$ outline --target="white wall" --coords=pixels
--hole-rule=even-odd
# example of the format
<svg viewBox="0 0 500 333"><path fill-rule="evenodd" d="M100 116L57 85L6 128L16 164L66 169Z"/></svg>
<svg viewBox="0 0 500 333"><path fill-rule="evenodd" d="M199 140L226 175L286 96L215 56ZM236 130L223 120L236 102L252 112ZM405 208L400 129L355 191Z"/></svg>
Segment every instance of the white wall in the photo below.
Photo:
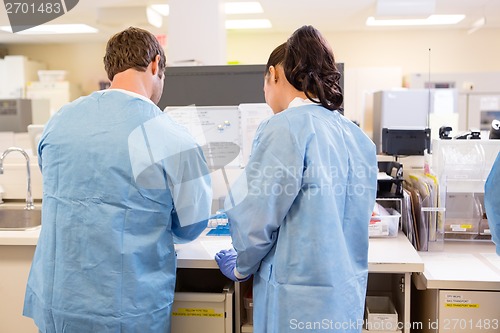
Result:
<svg viewBox="0 0 500 333"><path fill-rule="evenodd" d="M429 68L429 48L431 48L431 72L471 72L500 71L500 42L500 29L481 29L468 36L467 31L444 30L427 30L356 32L324 32L325 37L330 43L336 56L336 61L345 63L345 69L365 67L400 67L403 75L419 72L427 73ZM81 43L79 44L16 44L6 45L10 54L21 54L38 61L46 63L49 69L63 69L68 71L68 79L79 86L84 95L98 88L98 81L106 78L102 60L105 49L105 43ZM270 52L278 45L286 40L291 32L282 34L261 32L251 33L243 32L237 33L230 31L227 35L227 62L237 62L243 64L255 64L266 63Z"/></svg>
<svg viewBox="0 0 500 333"><path fill-rule="evenodd" d="M453 72L496 71L500 70L500 64L497 60L500 56L500 43L497 42L500 37L500 29L481 29L470 35L465 31L443 30L423 30L356 32L347 32L323 33L330 43L336 56L336 61L345 63L346 67L401 67L404 74L415 72L427 72L429 65L428 49L431 48L431 72ZM273 48L288 39L288 34L240 33L228 33L228 61L239 61L243 63L265 63L269 54Z"/></svg>

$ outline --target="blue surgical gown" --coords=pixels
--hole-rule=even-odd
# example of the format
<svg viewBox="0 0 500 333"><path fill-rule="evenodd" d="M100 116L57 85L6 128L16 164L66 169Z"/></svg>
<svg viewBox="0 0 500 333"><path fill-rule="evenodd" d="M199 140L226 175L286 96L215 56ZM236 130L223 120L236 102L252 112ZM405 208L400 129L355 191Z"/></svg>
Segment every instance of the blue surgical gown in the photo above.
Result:
<svg viewBox="0 0 500 333"><path fill-rule="evenodd" d="M225 203L234 247L237 252L236 270L243 275L254 274L253 287L253 313L254 333L300 332L361 332L368 271L368 225L375 202L377 166L375 146L360 128L337 112L333 112L317 105L303 105L282 111L260 125L254 140L251 156L243 174L234 184Z"/></svg>
<svg viewBox="0 0 500 333"><path fill-rule="evenodd" d="M43 180L42 226L27 285L23 315L33 318L41 332L85 332L114 333L137 332L170 332L170 317L174 294L176 263L174 241L186 242L194 239L205 229L211 206L211 185L206 162L201 149L183 127L175 123L154 104L137 95L117 90L97 91L88 96L80 98L64 107L50 119L43 133L38 150Z"/></svg>
<svg viewBox="0 0 500 333"><path fill-rule="evenodd" d="M500 153L499 153L486 180L484 192L484 200L486 213L488 220L489 227L491 232L493 242L496 244L496 252L500 257Z"/></svg>

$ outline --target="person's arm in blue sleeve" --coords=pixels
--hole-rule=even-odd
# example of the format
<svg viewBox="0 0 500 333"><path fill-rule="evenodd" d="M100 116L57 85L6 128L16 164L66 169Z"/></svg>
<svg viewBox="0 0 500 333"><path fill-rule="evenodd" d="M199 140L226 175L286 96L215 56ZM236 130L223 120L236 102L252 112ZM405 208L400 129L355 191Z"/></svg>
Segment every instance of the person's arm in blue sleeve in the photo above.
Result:
<svg viewBox="0 0 500 333"><path fill-rule="evenodd" d="M236 269L235 276L243 278L256 272L262 260L269 252L275 244L279 228L301 188L304 154L299 149L295 138L291 132L286 118L278 121L269 120L265 126L261 126L257 132L251 157L243 175L237 181L226 199L226 205L233 245L237 253Z"/></svg>
<svg viewBox="0 0 500 333"><path fill-rule="evenodd" d="M177 214L174 210L171 215L172 217L172 227L174 243L177 244L181 244L189 242L194 240L204 231L207 226L208 220L204 220L193 224L182 227L180 224L179 219Z"/></svg>
<svg viewBox="0 0 500 333"><path fill-rule="evenodd" d="M496 244L496 252L500 257L500 153L499 153L491 170L485 184L484 197L485 208L489 226L491 233L492 237L492 241Z"/></svg>
<svg viewBox="0 0 500 333"><path fill-rule="evenodd" d="M176 174L171 187L175 209L172 214L172 230L175 243L185 243L196 239L203 231L207 226L211 210L212 200L211 180L207 163L201 148L196 145L195 148L187 149L176 156L176 163L170 163L178 167L176 171L169 174Z"/></svg>
<svg viewBox="0 0 500 333"><path fill-rule="evenodd" d="M48 121L44 127L44 130L37 145L37 147L38 165L41 172L43 171L42 168L42 162L43 162L42 158L43 148L45 144L45 140L56 118L57 117L52 117L52 118L48 120Z"/></svg>

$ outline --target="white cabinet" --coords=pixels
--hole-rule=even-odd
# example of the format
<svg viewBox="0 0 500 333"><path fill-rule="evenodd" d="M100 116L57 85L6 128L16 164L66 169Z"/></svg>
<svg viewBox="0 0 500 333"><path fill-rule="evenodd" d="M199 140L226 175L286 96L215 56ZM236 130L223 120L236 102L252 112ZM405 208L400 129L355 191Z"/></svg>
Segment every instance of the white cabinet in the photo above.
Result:
<svg viewBox="0 0 500 333"><path fill-rule="evenodd" d="M38 333L38 329L31 318L24 317L22 314L27 280L35 248L35 246L0 245L0 332L9 332ZM8 233L12 231L4 231Z"/></svg>
<svg viewBox="0 0 500 333"><path fill-rule="evenodd" d="M177 280L172 313L172 318L171 333L189 333L208 332L233 333L233 313L234 283L225 278L218 269L179 268L177 271Z"/></svg>
<svg viewBox="0 0 500 333"><path fill-rule="evenodd" d="M465 241L446 241L443 252L420 253L425 266L425 271L421 274L415 275L414 280L416 288L414 295L415 305L413 309L415 313L414 320L423 324L420 332L429 333L447 333L500 332L500 257L496 255L494 243L489 242Z"/></svg>
<svg viewBox="0 0 500 333"><path fill-rule="evenodd" d="M26 87L27 83L38 79L37 71L46 68L45 64L30 60L24 56L16 55L12 55L10 56L5 56L4 59L0 59L0 73L3 73L0 77L0 98L26 98Z"/></svg>

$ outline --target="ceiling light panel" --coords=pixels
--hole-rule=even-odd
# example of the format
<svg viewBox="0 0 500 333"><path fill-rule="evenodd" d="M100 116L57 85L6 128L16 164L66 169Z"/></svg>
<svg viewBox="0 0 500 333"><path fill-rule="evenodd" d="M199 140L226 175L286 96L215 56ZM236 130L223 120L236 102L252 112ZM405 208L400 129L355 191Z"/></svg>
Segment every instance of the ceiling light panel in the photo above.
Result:
<svg viewBox="0 0 500 333"><path fill-rule="evenodd" d="M435 13L436 0L377 0L376 12L376 16L382 17L397 16L412 16L416 17L419 16L426 17Z"/></svg>
<svg viewBox="0 0 500 333"><path fill-rule="evenodd" d="M92 33L96 33L99 31L92 27L85 24L44 24L25 30L15 33L18 34L28 35L49 34L77 34ZM10 26L0 26L0 30L9 32L13 32Z"/></svg>
<svg viewBox="0 0 500 333"><path fill-rule="evenodd" d="M272 27L271 22L267 19L245 19L247 20L241 19L243 20L226 20L225 25L226 29L230 30L241 29L263 29L270 28Z"/></svg>
<svg viewBox="0 0 500 333"><path fill-rule="evenodd" d="M465 18L465 15L431 15L425 19L377 19L373 17L369 17L366 21L366 26L415 26L438 25L447 25L459 23L461 21Z"/></svg>
<svg viewBox="0 0 500 333"><path fill-rule="evenodd" d="M263 9L260 3L258 2L226 2L225 5L225 13L228 14L245 14L262 13Z"/></svg>

